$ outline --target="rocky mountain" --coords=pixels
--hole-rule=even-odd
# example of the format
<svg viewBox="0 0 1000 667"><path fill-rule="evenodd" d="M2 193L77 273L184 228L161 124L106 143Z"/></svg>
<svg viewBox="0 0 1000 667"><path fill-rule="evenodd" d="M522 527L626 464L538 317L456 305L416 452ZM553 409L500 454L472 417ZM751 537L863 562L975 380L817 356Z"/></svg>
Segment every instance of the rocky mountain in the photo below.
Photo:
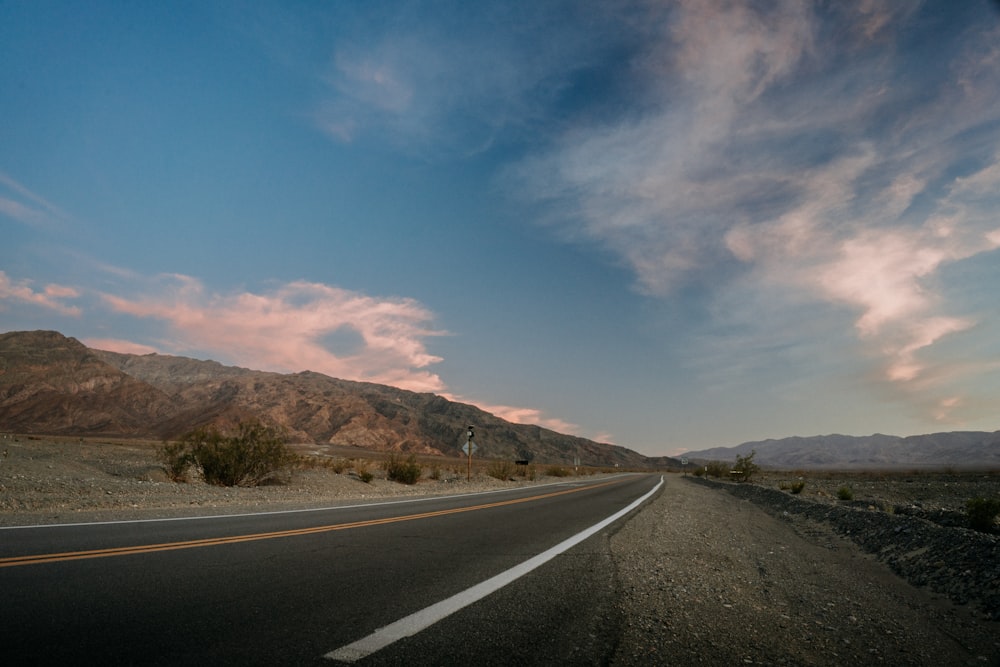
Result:
<svg viewBox="0 0 1000 667"><path fill-rule="evenodd" d="M765 467L791 469L816 469L820 468L857 469L876 469L936 467L975 468L1000 468L1000 431L994 432L948 432L904 437L880 434L865 436L830 435L807 437L792 437L744 443L734 447L724 447L688 452L684 456L693 461L734 461L737 454L745 455L755 450L755 462Z"/></svg>
<svg viewBox="0 0 1000 667"><path fill-rule="evenodd" d="M294 442L356 446L372 450L457 455L465 441L466 426L474 424L479 455L487 458L528 459L543 463L570 464L577 458L585 465L643 468L680 465L675 459L649 458L623 447L600 443L535 426L510 423L471 405L453 402L432 394L411 392L387 386L341 380L313 372L281 374L224 366L216 362L156 354L139 356L92 349L55 331L0 333L0 431L56 435L92 435L170 439L206 424L229 425L252 416L284 427Z"/></svg>

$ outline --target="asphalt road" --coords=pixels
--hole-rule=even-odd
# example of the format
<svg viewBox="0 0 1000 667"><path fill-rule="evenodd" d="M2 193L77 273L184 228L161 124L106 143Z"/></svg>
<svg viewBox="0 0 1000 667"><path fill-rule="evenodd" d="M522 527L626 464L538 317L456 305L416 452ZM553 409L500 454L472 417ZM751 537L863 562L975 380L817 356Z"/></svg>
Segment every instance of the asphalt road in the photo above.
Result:
<svg viewBox="0 0 1000 667"><path fill-rule="evenodd" d="M441 618L426 628L369 654L350 649L379 630L501 575L619 512L655 488L661 478L650 475L621 476L485 494L342 507L303 512L181 520L0 529L0 664L255 664L336 665L342 659L355 659L358 665L600 664L610 656L618 636L613 570L605 541L611 524L505 586Z"/></svg>

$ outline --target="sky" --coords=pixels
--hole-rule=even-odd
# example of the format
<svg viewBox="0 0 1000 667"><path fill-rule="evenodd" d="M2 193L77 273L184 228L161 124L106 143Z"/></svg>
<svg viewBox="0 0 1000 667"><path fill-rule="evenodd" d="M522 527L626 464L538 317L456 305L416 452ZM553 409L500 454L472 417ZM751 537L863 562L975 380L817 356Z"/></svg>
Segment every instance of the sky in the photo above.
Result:
<svg viewBox="0 0 1000 667"><path fill-rule="evenodd" d="M0 1L0 331L53 329L104 350L180 355L280 373L311 370L346 379L383 383L478 405L498 416L660 455L786 436L1000 430L1000 7L994 2L655 0L360 2L66 2Z"/></svg>

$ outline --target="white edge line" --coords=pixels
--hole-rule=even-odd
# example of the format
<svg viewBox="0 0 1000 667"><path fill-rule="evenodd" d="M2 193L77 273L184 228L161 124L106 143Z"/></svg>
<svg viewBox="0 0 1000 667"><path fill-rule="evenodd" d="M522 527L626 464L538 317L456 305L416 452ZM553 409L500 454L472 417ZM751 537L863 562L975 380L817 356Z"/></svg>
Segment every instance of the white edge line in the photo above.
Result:
<svg viewBox="0 0 1000 667"><path fill-rule="evenodd" d="M7 530L51 528L163 522L224 519L240 517L288 514L328 511L423 502L436 500L502 493L509 493L521 490L566 485L580 484L580 482L561 481L535 485L447 495L435 495L413 498L365 503L282 510L194 516L186 516L83 522L76 522L5 526L0 526L0 531ZM628 475L634 473L617 473L610 477Z"/></svg>
<svg viewBox="0 0 1000 667"><path fill-rule="evenodd" d="M650 498L664 483L662 475L660 481L647 493L611 516L520 564L448 598L383 627L363 638L327 653L323 657L332 660L353 663L399 640L417 633L450 615L498 590L535 569L593 535L630 512Z"/></svg>

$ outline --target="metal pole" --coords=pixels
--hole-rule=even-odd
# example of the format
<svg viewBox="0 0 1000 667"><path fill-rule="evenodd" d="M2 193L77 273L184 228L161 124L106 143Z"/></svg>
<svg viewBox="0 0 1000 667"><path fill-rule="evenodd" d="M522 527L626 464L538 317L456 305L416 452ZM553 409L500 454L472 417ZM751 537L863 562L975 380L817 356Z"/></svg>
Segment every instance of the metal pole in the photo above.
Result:
<svg viewBox="0 0 1000 667"><path fill-rule="evenodd" d="M471 481L471 468L473 448L473 437L474 439L473 427L471 424L468 428L468 437L467 441L466 446L468 453L468 464L467 481Z"/></svg>

